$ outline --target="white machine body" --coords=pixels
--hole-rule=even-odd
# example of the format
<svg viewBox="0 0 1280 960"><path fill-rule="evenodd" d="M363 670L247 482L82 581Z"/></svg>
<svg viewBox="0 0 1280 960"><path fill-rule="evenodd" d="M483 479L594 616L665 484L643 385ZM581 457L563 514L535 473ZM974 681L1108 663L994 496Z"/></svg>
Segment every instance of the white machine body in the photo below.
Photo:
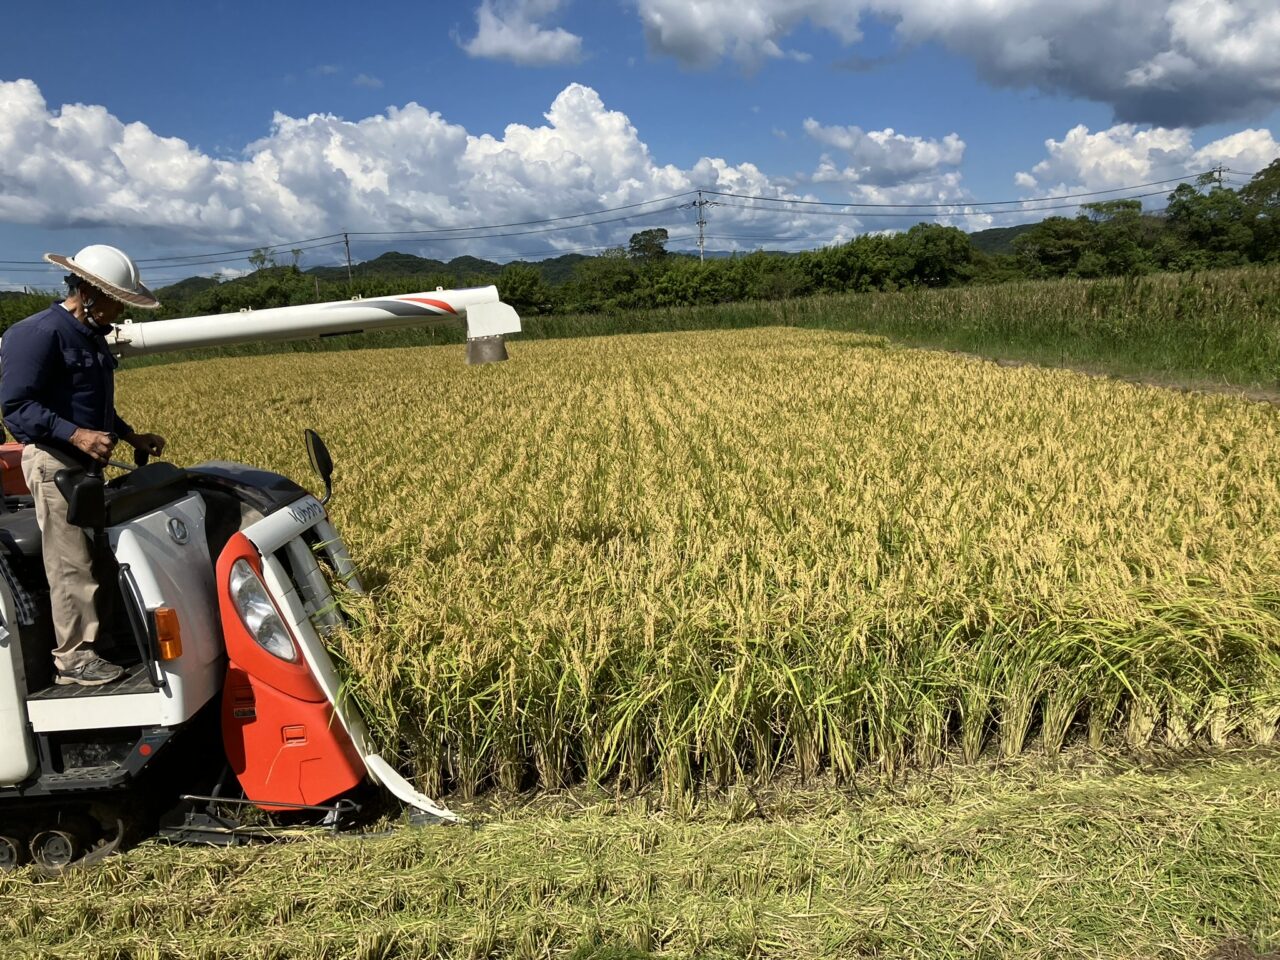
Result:
<svg viewBox="0 0 1280 960"><path fill-rule="evenodd" d="M19 634L11 625L16 625L16 610L13 596L5 584L0 580L0 785L14 784L23 780L35 770L36 754L27 726L25 672Z"/></svg>
<svg viewBox="0 0 1280 960"><path fill-rule="evenodd" d="M157 660L155 667L163 685L157 688L148 681L142 690L77 698L31 700L26 706L33 733L118 727L177 726L191 718L221 687L222 642L211 565L204 533L204 503L195 494L107 531L119 563L128 565L148 611L165 607L175 610L181 627L183 655L174 660Z"/></svg>

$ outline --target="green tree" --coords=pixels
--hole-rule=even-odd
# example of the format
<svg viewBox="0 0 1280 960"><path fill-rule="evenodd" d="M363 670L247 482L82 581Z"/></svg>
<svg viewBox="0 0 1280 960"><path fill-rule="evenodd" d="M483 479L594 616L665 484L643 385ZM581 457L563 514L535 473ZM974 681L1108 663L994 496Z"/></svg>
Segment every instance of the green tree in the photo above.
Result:
<svg viewBox="0 0 1280 960"><path fill-rule="evenodd" d="M633 305L633 295L637 282L637 271L626 250L619 247L604 251L601 255L581 261L574 267L574 279L570 282L566 305L570 310L587 311L621 309Z"/></svg>
<svg viewBox="0 0 1280 960"><path fill-rule="evenodd" d="M669 237L668 231L664 228L645 229L632 235L629 242L628 252L631 259L650 265L663 261L667 255L666 247Z"/></svg>
<svg viewBox="0 0 1280 960"><path fill-rule="evenodd" d="M967 281L974 275L974 250L967 234L955 227L928 223L917 223L896 241L906 261L901 271L906 282L934 287L946 286Z"/></svg>
<svg viewBox="0 0 1280 960"><path fill-rule="evenodd" d="M1262 262L1280 261L1280 159L1277 159L1256 174L1239 192L1242 201L1248 211L1250 225L1254 238L1251 254L1253 259Z"/></svg>
<svg viewBox="0 0 1280 960"><path fill-rule="evenodd" d="M1246 262L1254 242L1254 232L1251 226L1252 215L1240 194L1231 189L1217 187L1204 191L1185 183L1179 185L1169 197L1165 213L1172 242L1166 264L1174 269L1231 266Z"/></svg>
<svg viewBox="0 0 1280 960"><path fill-rule="evenodd" d="M1089 251L1096 255L1077 265L1077 274L1083 276L1115 276L1134 275L1149 272L1153 265L1151 252L1160 227L1143 216L1141 199L1118 199L1082 205L1082 212L1077 219L1087 219L1096 225Z"/></svg>
<svg viewBox="0 0 1280 960"><path fill-rule="evenodd" d="M1048 218L1013 240L1014 255L1027 276L1034 278L1046 278L1063 277L1074 274L1082 256L1093 246L1096 224L1088 218L1069 218L1057 216Z"/></svg>
<svg viewBox="0 0 1280 960"><path fill-rule="evenodd" d="M46 292L17 293L0 296L0 334L11 325L49 307L50 303L61 298L58 293Z"/></svg>
<svg viewBox="0 0 1280 960"><path fill-rule="evenodd" d="M815 253L801 263L813 289L835 292L863 292L898 286L895 270L893 238L881 235L862 235L845 244Z"/></svg>
<svg viewBox="0 0 1280 960"><path fill-rule="evenodd" d="M540 272L535 268L523 263L511 263L504 268L496 283L502 299L523 314L547 313L552 309L555 299L553 291L546 285Z"/></svg>
<svg viewBox="0 0 1280 960"><path fill-rule="evenodd" d="M1239 190L1240 197L1246 205L1254 208L1273 212L1280 211L1280 158L1277 158L1251 178L1250 182Z"/></svg>
<svg viewBox="0 0 1280 960"><path fill-rule="evenodd" d="M270 247L260 247L253 250L247 258L250 265L255 271L277 266L277 264Z"/></svg>

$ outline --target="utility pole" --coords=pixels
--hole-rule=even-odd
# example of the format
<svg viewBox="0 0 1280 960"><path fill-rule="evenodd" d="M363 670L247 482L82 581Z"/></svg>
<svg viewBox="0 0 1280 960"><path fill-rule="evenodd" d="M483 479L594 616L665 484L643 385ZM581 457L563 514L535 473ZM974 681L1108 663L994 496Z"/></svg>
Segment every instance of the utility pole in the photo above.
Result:
<svg viewBox="0 0 1280 960"><path fill-rule="evenodd" d="M697 204L698 217L696 222L699 230L699 234L698 245L700 257L700 262L705 262L705 227L707 223L705 212L706 200L705 202L699 190Z"/></svg>
<svg viewBox="0 0 1280 960"><path fill-rule="evenodd" d="M1218 188L1223 188L1223 176L1226 171L1226 169L1221 163L1213 169L1213 172Z"/></svg>
<svg viewBox="0 0 1280 960"><path fill-rule="evenodd" d="M352 275L352 268L349 237L345 231L343 234L348 276L348 295L351 296L353 284Z"/></svg>
<svg viewBox="0 0 1280 960"><path fill-rule="evenodd" d="M697 190L698 199L687 204L681 205L681 209L695 209L697 213L696 224L699 230L698 243L700 262L705 262L705 228L708 222L704 210L709 206L721 205L717 202L703 198L703 191Z"/></svg>

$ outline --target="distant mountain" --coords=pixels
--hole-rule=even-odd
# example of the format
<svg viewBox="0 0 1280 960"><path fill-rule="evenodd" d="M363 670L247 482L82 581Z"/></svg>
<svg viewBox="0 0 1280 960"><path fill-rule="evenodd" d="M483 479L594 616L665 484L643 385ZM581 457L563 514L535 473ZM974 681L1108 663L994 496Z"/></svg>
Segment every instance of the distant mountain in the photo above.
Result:
<svg viewBox="0 0 1280 960"><path fill-rule="evenodd" d="M352 277L379 276L424 276L439 274L460 277L470 275L496 276L502 271L502 265L472 257L459 257L449 262L419 257L415 255L392 251L372 259L351 264ZM348 267L341 265L318 267L303 271L308 274L331 280L346 280Z"/></svg>
<svg viewBox="0 0 1280 960"><path fill-rule="evenodd" d="M434 275L451 276L456 284L475 278L497 279L506 265L469 256L461 256L447 262L399 252L388 252L370 260L352 264L351 271L353 277L372 276L411 276L420 277ZM558 284L571 278L574 266L588 257L578 254L568 254L540 261L513 261L537 270L548 284ZM343 265L312 268L303 272L329 280L346 280L347 268Z"/></svg>
<svg viewBox="0 0 1280 960"><path fill-rule="evenodd" d="M163 303L167 300L184 300L194 296L204 290L219 284L217 279L210 277L197 277L188 278L155 290L156 297Z"/></svg>
<svg viewBox="0 0 1280 960"><path fill-rule="evenodd" d="M974 232L969 234L970 241L974 248L989 255L1013 254L1013 242L1016 237L1034 228L1038 224L1032 223L1014 226L994 228Z"/></svg>
<svg viewBox="0 0 1280 960"><path fill-rule="evenodd" d="M408 254L391 251L370 260L353 263L351 269L352 276L399 276L422 275L449 272L447 265L441 261L423 258ZM307 275L312 275L329 280L345 280L348 274L346 265L314 267L304 271Z"/></svg>
<svg viewBox="0 0 1280 960"><path fill-rule="evenodd" d="M557 285L572 279L577 264L590 258L581 254L566 254L558 257L537 261L514 261L526 265L540 272L545 282L551 285Z"/></svg>
<svg viewBox="0 0 1280 960"><path fill-rule="evenodd" d="M503 268L500 264L470 256L461 256L449 261L447 268L456 275L465 275L478 274L486 276L495 277L501 273Z"/></svg>

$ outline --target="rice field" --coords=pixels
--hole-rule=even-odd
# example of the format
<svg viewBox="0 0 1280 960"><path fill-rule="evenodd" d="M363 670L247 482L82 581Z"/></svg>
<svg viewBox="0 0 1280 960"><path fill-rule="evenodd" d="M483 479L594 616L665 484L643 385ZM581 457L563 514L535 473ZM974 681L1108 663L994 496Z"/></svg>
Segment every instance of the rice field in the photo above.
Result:
<svg viewBox="0 0 1280 960"><path fill-rule="evenodd" d="M890 779L940 762L1058 751L1068 744L1270 743L1280 717L1280 446L1276 409L1225 396L1198 395L896 347L881 337L818 330L768 328L513 343L511 363L468 369L457 346L222 359L128 370L118 380L120 411L137 426L166 434L175 463L231 458L306 478L301 428L319 429L335 455L338 487L329 509L375 589L375 602L349 601L356 627L339 642L352 687L378 732L423 789L452 795L597 783L623 791L652 786L673 802L697 789L821 775L841 783L867 772Z"/></svg>

